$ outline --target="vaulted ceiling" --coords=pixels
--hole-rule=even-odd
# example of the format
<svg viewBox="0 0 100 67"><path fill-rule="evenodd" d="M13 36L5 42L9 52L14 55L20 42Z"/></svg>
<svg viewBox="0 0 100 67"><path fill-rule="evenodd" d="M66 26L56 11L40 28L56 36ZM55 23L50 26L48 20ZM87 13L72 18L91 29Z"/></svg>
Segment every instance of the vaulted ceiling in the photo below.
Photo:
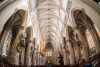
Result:
<svg viewBox="0 0 100 67"><path fill-rule="evenodd" d="M53 45L60 41L60 39L61 33L60 33L62 29L64 20L63 20L65 16L64 12L64 8L62 8L61 1L62 0L37 0L36 8L37 10L37 15L40 29L42 34L43 34L44 40L46 44L49 43L53 44ZM66 1L68 0L64 0ZM63 15L63 19L62 17Z"/></svg>

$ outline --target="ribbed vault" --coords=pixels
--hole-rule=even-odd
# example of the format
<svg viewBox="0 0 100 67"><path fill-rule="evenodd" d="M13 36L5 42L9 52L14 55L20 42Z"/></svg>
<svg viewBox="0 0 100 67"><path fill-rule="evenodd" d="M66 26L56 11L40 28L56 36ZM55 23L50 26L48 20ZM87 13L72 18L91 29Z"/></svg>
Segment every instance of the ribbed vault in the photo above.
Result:
<svg viewBox="0 0 100 67"><path fill-rule="evenodd" d="M46 44L51 43L53 46L57 44L56 43L60 41L59 38L59 34L61 30L62 29L58 27L62 27L63 23L63 21L60 15L60 12L58 11L62 10L64 12L66 11L61 7L60 0L57 1L53 0L37 0L37 8L36 9L38 17L37 16L39 23L40 31L43 35L45 43Z"/></svg>

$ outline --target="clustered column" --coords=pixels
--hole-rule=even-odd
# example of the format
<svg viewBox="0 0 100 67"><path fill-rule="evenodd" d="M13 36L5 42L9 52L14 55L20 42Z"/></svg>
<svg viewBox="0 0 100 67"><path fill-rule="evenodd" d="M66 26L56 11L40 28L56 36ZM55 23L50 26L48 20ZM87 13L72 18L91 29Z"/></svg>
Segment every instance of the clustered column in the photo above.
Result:
<svg viewBox="0 0 100 67"><path fill-rule="evenodd" d="M11 62L17 65L19 65L19 57L18 46L20 43L20 36L24 31L24 27L23 26L19 26L18 29L19 27L18 32L16 36L15 40L12 45L11 50L10 59L11 57Z"/></svg>
<svg viewBox="0 0 100 67"><path fill-rule="evenodd" d="M64 57L64 65L68 65L69 63L69 55L66 49L64 48L63 47Z"/></svg>
<svg viewBox="0 0 100 67"><path fill-rule="evenodd" d="M67 40L67 43L70 54L70 64L73 65L75 64L75 58L74 54L73 45L71 41L72 40Z"/></svg>
<svg viewBox="0 0 100 67"><path fill-rule="evenodd" d="M31 40L29 40L28 43L26 55L26 66L31 66L31 60L34 60L32 59L31 58L31 46L33 45L33 41Z"/></svg>
<svg viewBox="0 0 100 67"><path fill-rule="evenodd" d="M81 33L79 29L76 29L75 31L78 35L79 39L82 44L82 51L81 55L82 53L82 58L86 60L88 59L89 55L89 49L86 38L85 37L82 33L82 31Z"/></svg>

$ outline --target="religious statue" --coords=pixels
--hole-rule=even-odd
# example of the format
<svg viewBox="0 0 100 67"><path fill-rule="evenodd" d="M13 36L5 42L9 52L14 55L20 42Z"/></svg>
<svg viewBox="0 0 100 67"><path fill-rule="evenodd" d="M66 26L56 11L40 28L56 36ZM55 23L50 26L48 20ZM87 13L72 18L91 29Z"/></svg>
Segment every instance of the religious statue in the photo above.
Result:
<svg viewBox="0 0 100 67"><path fill-rule="evenodd" d="M26 47L25 46L26 36L25 32L22 32L20 36L20 42L18 43L17 50L19 52L21 52L22 48Z"/></svg>
<svg viewBox="0 0 100 67"><path fill-rule="evenodd" d="M25 32L22 32L21 36L20 37L21 45L25 46L26 37L27 37Z"/></svg>

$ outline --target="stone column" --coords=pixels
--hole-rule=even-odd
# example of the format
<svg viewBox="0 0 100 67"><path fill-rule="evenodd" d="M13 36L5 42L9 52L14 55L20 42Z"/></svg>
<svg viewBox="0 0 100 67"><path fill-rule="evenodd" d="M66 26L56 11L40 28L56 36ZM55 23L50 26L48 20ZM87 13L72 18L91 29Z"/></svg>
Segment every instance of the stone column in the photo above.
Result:
<svg viewBox="0 0 100 67"><path fill-rule="evenodd" d="M82 59L83 57L86 61L88 59L89 55L89 47L87 43L87 41L85 37L82 32L81 33L79 29L75 29L77 30L75 31L78 35L80 42L81 40L82 46L82 57L83 55Z"/></svg>
<svg viewBox="0 0 100 67"><path fill-rule="evenodd" d="M34 66L38 65L37 64L36 52L36 48L35 47L34 56Z"/></svg>
<svg viewBox="0 0 100 67"><path fill-rule="evenodd" d="M74 53L75 51L75 57L76 63L78 63L80 59L81 55L81 51L80 47L76 46L75 45L74 51L75 49Z"/></svg>
<svg viewBox="0 0 100 67"><path fill-rule="evenodd" d="M28 35L27 33L28 37L28 41L27 45L26 49L27 47L26 54L26 66L31 66L33 58L32 60L32 54L34 50L34 47L32 37L32 29L33 28L29 27L27 29Z"/></svg>
<svg viewBox="0 0 100 67"><path fill-rule="evenodd" d="M74 31L73 33L74 35L70 38L73 44L73 48L75 57L75 64L78 64L78 60L79 62L81 55L81 51L80 53L81 48L79 44L78 43L79 40L76 33Z"/></svg>
<svg viewBox="0 0 100 67"><path fill-rule="evenodd" d="M31 66L31 60L34 60L32 59L31 58L31 46L33 45L33 41L31 40L29 40L27 48L26 57L26 66Z"/></svg>
<svg viewBox="0 0 100 67"><path fill-rule="evenodd" d="M34 61L35 63L34 58L34 51L32 51L31 54L32 58L31 56L31 66L34 66Z"/></svg>
<svg viewBox="0 0 100 67"><path fill-rule="evenodd" d="M24 66L26 58L25 60L26 55L25 57L26 53L25 50L26 52L25 47L27 46L25 46L20 50L22 50L21 53L21 65ZM26 45L26 44L25 43L25 45Z"/></svg>
<svg viewBox="0 0 100 67"><path fill-rule="evenodd" d="M17 65L19 65L19 54L18 49L17 49L20 42L20 36L24 31L24 27L23 26L19 26L18 29L19 27L18 32L16 36L15 40L12 45L11 48L11 55L10 53L11 62Z"/></svg>
<svg viewBox="0 0 100 67"><path fill-rule="evenodd" d="M38 65L38 51L36 51L36 58L35 56L36 60L36 65Z"/></svg>
<svg viewBox="0 0 100 67"><path fill-rule="evenodd" d="M69 58L68 51L67 53L65 48L63 48L64 56L64 65L69 65Z"/></svg>
<svg viewBox="0 0 100 67"><path fill-rule="evenodd" d="M67 40L67 43L70 54L70 64L73 65L75 64L75 58L74 51L73 48L74 50L73 45L71 41L72 40Z"/></svg>

